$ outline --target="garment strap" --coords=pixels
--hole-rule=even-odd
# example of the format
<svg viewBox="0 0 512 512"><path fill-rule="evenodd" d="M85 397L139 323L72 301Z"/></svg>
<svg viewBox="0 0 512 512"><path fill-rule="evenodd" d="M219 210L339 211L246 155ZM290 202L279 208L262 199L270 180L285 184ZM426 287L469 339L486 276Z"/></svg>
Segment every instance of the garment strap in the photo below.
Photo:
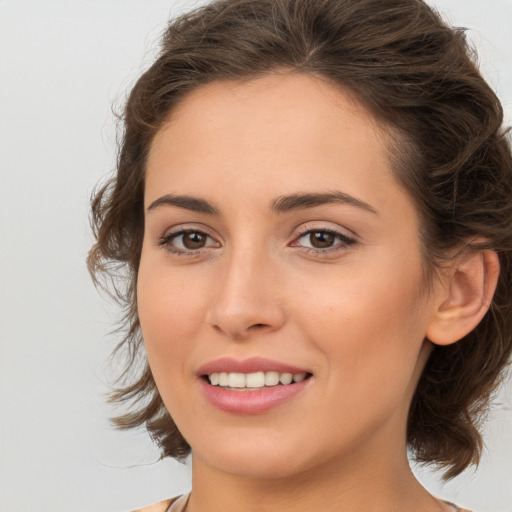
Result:
<svg viewBox="0 0 512 512"><path fill-rule="evenodd" d="M183 495L177 497L172 500L171 501L165 512L182 512L187 509L186 508L190 497L190 493Z"/></svg>

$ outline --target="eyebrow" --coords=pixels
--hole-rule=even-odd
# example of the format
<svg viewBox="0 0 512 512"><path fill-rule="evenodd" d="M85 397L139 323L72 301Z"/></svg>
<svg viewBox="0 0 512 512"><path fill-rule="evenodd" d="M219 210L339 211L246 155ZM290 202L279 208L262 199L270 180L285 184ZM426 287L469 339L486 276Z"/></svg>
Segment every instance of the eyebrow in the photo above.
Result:
<svg viewBox="0 0 512 512"><path fill-rule="evenodd" d="M206 200L186 195L179 195L167 194L157 199L150 204L146 211L149 212L163 205L175 206L192 211L202 213L213 215L219 214L218 209L213 206Z"/></svg>
<svg viewBox="0 0 512 512"><path fill-rule="evenodd" d="M323 193L299 193L285 196L281 196L274 200L271 205L271 210L276 213L284 213L292 211L300 210L328 204L347 204L362 209L378 216L377 210L366 202L340 191L334 191Z"/></svg>
<svg viewBox="0 0 512 512"><path fill-rule="evenodd" d="M273 213L284 213L311 208L328 204L346 204L357 207L374 214L378 215L377 210L367 203L348 194L338 191L322 193L298 193L279 197L272 201L270 208ZM179 195L167 194L157 199L150 204L146 211L149 212L164 205L177 207L196 212L212 215L218 215L219 211L217 208L204 199L194 197L186 195Z"/></svg>

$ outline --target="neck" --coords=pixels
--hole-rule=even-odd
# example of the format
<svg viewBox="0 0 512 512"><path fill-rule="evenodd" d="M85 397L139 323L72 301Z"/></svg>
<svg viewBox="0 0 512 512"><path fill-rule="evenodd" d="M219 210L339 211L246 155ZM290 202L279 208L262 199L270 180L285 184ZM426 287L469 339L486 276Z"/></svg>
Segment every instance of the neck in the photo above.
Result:
<svg viewBox="0 0 512 512"><path fill-rule="evenodd" d="M259 478L235 475L219 471L197 456L193 456L193 490L187 512L225 512L231 510L242 512L292 512L310 512L316 510L331 512L343 510L372 512L403 511L440 512L448 509L425 491L412 474L407 458L405 444L402 450L368 450L367 456L348 456L342 460L333 460L300 473L276 478Z"/></svg>

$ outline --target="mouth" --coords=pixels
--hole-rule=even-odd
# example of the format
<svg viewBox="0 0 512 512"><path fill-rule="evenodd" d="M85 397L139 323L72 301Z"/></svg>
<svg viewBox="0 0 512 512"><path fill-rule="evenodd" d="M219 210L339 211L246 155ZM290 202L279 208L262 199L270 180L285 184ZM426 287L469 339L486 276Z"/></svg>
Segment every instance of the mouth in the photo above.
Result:
<svg viewBox="0 0 512 512"><path fill-rule="evenodd" d="M306 392L314 378L313 373L308 370L277 361L264 358L256 357L240 361L230 358L222 358L203 365L197 373L203 394L207 401L216 408L226 413L246 415L256 415L265 413L286 403L291 403Z"/></svg>
<svg viewBox="0 0 512 512"><path fill-rule="evenodd" d="M310 378L312 374L308 372L300 372L296 373L272 371L259 371L250 373L228 372L213 372L207 375L203 375L203 379L212 386L218 386L224 389L236 391L255 391L277 386L289 386L301 382Z"/></svg>

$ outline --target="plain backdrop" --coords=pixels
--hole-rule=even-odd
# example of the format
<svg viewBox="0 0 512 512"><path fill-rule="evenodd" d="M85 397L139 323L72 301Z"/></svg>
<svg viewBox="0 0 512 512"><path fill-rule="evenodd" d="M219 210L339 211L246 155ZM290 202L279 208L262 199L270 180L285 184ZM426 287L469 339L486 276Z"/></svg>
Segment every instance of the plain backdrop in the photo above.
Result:
<svg viewBox="0 0 512 512"><path fill-rule="evenodd" d="M88 198L96 182L113 170L115 159L115 124L111 105L119 106L141 70L151 62L157 42L168 18L201 2L159 0L0 0L0 512L122 512L189 490L190 468L172 461L158 462L158 454L144 431L123 434L112 430L106 418L115 412L104 404L104 395L115 372L107 357L119 337L110 333L115 325L117 309L97 294L88 277L84 261L91 241L88 226ZM496 400L484 435L487 448L479 471L470 471L444 486L435 473L418 470L421 479L432 492L480 512L512 512L512 386L509 380ZM438 0L433 2L453 24L468 27L471 40L479 47L482 70L506 106L509 124L512 119L512 0Z"/></svg>

